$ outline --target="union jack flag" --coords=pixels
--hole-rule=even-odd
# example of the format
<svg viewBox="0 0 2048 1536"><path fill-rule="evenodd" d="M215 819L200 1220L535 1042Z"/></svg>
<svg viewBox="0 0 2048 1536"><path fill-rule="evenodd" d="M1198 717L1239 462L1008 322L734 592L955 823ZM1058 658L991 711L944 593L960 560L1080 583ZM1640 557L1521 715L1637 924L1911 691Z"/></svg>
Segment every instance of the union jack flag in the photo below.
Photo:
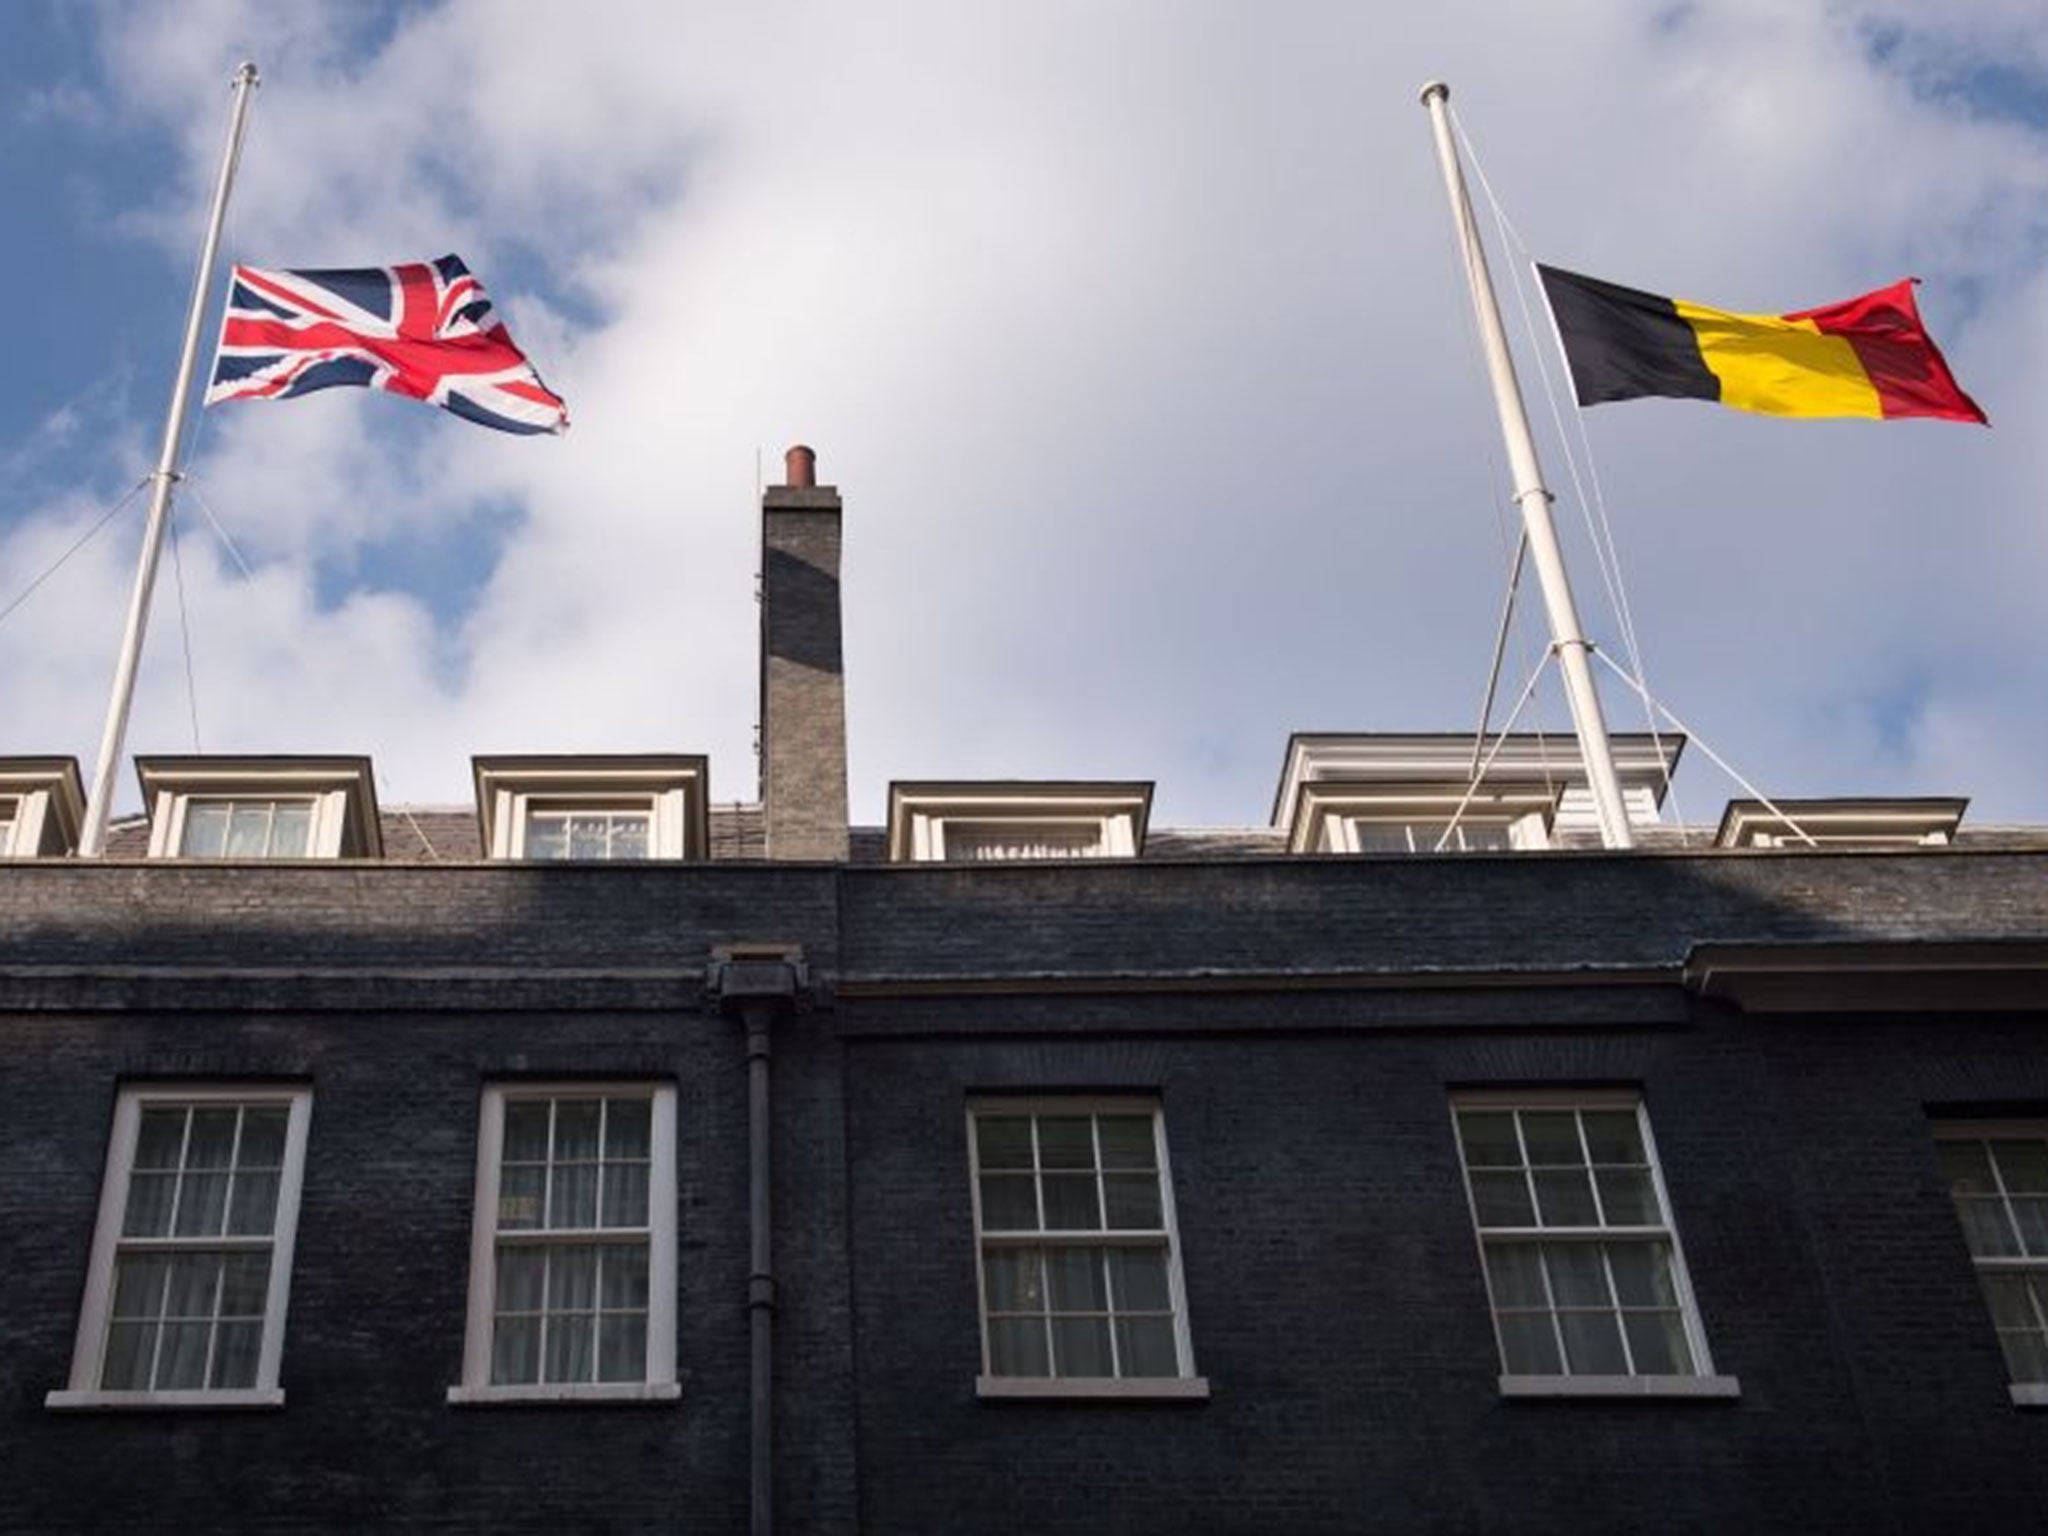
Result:
<svg viewBox="0 0 2048 1536"><path fill-rule="evenodd" d="M496 315L484 290L459 257L451 254L430 262L361 269L262 269L238 265L232 270L229 297L206 401L291 398L334 386L365 386L420 400L497 430L526 434L564 431L568 424L565 402L547 389Z"/></svg>

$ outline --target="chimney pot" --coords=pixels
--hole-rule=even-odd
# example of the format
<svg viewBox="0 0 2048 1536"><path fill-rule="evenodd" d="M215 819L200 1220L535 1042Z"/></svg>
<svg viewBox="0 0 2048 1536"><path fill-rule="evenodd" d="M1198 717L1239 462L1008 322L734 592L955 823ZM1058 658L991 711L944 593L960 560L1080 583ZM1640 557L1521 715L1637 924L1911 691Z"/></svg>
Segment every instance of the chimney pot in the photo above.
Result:
<svg viewBox="0 0 2048 1536"><path fill-rule="evenodd" d="M809 446L794 445L785 452L785 485L790 488L811 488L815 486L815 454Z"/></svg>

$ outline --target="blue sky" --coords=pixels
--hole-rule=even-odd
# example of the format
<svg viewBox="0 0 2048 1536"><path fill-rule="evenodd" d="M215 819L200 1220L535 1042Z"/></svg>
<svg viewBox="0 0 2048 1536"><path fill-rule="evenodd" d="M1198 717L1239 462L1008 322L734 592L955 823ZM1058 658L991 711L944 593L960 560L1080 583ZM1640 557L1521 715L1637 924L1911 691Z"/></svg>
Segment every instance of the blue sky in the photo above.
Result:
<svg viewBox="0 0 2048 1536"><path fill-rule="evenodd" d="M2048 819L2042 411L2048 404L2048 21L2037 5L1588 1L1525 9L1454 0L1409 18L1306 0L1269 12L1222 4L733 8L607 0L604 23L527 0L402 5L113 0L0 11L0 184L18 366L0 376L0 606L57 557L152 458L235 61L251 55L265 72L226 254L265 265L370 265L461 251L576 416L566 440L509 440L397 400L350 393L209 412L188 467L255 573L245 578L188 500L181 554L202 745L208 750L369 752L391 801L459 802L474 751L706 750L720 800L753 797L755 469L805 439L846 495L850 713L856 814L877 817L890 778L978 776L1155 778L1164 821L1261 822L1290 729L1466 729L1477 715L1505 568L1505 490L1416 87L1440 75L1519 234L1543 260L1733 309L1790 310L1918 274L1924 312L1996 428L1768 421L1676 402L1602 408L1584 420L1653 691L1768 793L1967 793L1975 820ZM141 517L133 506L0 626L0 752L93 754ZM155 613L131 751L193 748L178 610L167 579ZM1549 465L1590 629L1613 653L1622 637L1556 444ZM1680 782L1682 814L1709 822L1736 788L1697 760ZM1514 687L1542 647L1526 626L1509 652ZM1564 723L1554 686L1534 718ZM1642 715L1610 688L1617 727Z"/></svg>

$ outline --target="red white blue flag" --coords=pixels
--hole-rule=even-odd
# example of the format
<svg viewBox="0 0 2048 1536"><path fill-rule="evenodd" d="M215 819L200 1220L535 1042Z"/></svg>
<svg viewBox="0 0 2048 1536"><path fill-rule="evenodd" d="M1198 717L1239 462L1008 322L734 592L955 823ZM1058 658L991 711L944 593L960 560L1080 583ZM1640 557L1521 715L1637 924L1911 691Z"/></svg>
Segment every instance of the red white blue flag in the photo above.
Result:
<svg viewBox="0 0 2048 1536"><path fill-rule="evenodd" d="M450 254L434 261L362 269L263 269L236 265L206 401L291 398L334 386L363 386L421 400L497 430L526 434L563 431L569 425L565 402L546 387L497 317L484 290L459 257Z"/></svg>

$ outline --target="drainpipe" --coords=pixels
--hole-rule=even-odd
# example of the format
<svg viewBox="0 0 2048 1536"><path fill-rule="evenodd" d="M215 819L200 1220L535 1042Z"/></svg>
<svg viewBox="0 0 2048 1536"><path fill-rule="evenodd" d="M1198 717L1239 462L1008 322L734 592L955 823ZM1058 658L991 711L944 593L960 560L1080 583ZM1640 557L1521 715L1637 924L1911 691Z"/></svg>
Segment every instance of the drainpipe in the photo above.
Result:
<svg viewBox="0 0 2048 1536"><path fill-rule="evenodd" d="M776 1301L773 1263L771 1177L772 1114L771 1071L773 1026L809 1002L809 980L800 947L791 945L726 946L713 952L706 988L724 1016L737 1018L744 1026L748 1074L750 1263L747 1296L750 1338L750 1536L773 1536L773 1327Z"/></svg>

